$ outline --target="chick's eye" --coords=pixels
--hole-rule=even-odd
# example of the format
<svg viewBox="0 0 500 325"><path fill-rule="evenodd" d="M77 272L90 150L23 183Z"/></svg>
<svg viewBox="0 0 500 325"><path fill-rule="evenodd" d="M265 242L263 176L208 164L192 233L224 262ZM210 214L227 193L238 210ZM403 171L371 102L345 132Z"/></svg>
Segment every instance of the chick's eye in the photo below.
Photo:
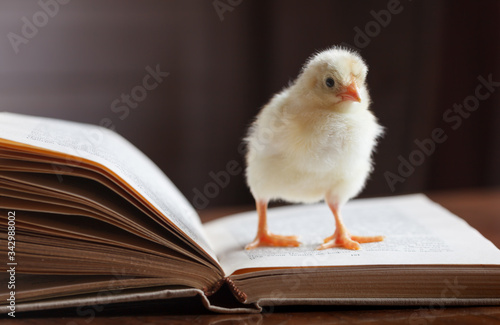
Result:
<svg viewBox="0 0 500 325"><path fill-rule="evenodd" d="M333 78L329 77L325 80L325 83L327 87L332 88L335 84L335 82Z"/></svg>

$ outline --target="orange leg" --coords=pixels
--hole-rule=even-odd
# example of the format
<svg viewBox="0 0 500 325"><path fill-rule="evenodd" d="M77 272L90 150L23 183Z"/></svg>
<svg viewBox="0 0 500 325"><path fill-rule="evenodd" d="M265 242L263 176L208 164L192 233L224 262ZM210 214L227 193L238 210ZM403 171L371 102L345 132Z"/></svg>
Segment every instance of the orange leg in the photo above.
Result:
<svg viewBox="0 0 500 325"><path fill-rule="evenodd" d="M256 200L256 205L258 216L259 217L257 234L254 240L244 248L248 250L253 249L260 246L267 246L290 247L298 247L301 243L297 240L297 236L286 236L276 235L269 232L267 224L267 201Z"/></svg>
<svg viewBox="0 0 500 325"><path fill-rule="evenodd" d="M376 242L383 241L384 236L354 236L349 233L343 223L340 216L339 207L338 203L333 203L327 199L328 206L334 214L336 225L336 229L333 235L326 238L325 239L323 244L317 247L318 251L319 250L336 247L342 247L348 249L354 250L358 250L362 247L358 244L363 243Z"/></svg>

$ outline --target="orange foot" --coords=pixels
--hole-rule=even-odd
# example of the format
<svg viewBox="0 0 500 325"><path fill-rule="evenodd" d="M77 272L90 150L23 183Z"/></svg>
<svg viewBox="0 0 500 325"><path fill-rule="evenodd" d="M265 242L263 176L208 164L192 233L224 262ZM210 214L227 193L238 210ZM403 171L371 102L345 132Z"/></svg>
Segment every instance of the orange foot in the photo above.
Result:
<svg viewBox="0 0 500 325"><path fill-rule="evenodd" d="M301 243L297 239L299 238L296 236L287 236L277 235L268 232L260 234L258 234L254 240L244 248L248 250L261 246L266 246L287 247L298 247Z"/></svg>
<svg viewBox="0 0 500 325"><path fill-rule="evenodd" d="M316 248L320 250L336 247L342 247L348 249L354 250L358 250L361 248L360 245L362 243L379 242L384 240L384 236L351 236L348 232L344 232L338 236L337 230L333 235L324 239L324 243Z"/></svg>

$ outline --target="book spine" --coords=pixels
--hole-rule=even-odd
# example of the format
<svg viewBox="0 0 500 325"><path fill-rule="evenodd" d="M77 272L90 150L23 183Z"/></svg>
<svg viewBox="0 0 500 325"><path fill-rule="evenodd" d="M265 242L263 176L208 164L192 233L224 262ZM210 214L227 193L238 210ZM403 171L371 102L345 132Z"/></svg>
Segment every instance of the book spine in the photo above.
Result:
<svg viewBox="0 0 500 325"><path fill-rule="evenodd" d="M237 288L237 287L232 280L228 277L225 280L234 296L242 303L246 303L247 299L247 295L243 292Z"/></svg>
<svg viewBox="0 0 500 325"><path fill-rule="evenodd" d="M216 293L222 286L226 281L226 279L220 279L220 280L210 287L203 287L203 291L206 296L210 296Z"/></svg>

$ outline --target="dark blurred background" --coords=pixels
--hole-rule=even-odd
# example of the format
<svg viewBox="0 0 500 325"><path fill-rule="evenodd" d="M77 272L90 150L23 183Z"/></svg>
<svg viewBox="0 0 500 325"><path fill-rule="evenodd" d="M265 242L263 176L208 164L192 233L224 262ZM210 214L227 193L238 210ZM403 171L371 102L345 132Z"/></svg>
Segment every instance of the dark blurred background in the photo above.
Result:
<svg viewBox="0 0 500 325"><path fill-rule="evenodd" d="M241 171L244 164L240 144L252 119L271 96L295 78L305 60L315 51L342 44L359 51L370 67L368 81L373 101L373 110L387 130L375 156L375 169L362 196L382 196L439 189L498 186L500 182L500 1L293 1L235 0L185 1L63 0L17 1L0 1L0 110L99 124L113 128L148 155L172 180L197 208L253 203ZM440 143L430 140L437 127L442 129ZM157 78L148 77L147 91L142 80L155 69ZM225 174L229 161L234 175Z"/></svg>

